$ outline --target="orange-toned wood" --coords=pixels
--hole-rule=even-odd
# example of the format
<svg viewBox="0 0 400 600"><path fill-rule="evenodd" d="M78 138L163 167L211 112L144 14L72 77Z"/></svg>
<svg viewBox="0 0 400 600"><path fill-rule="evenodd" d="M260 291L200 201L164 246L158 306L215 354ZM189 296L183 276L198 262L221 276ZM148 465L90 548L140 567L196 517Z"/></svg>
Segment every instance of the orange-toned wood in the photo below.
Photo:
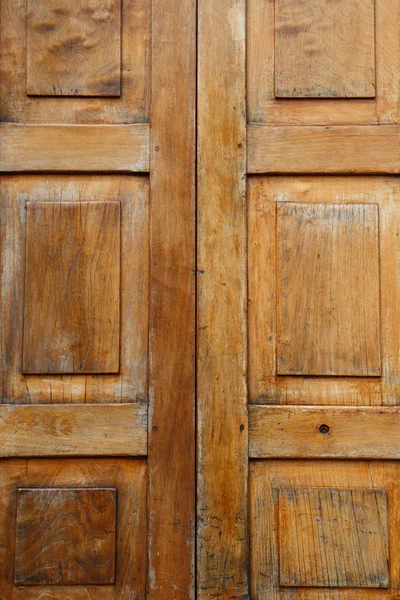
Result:
<svg viewBox="0 0 400 600"><path fill-rule="evenodd" d="M195 341L195 150L196 36L196 6L193 0L152 0L152 85L150 175L151 187L151 211L150 374L149 439L149 493L148 497L149 531L149 565L148 600L194 600L195 462L195 378L194 363Z"/></svg>
<svg viewBox="0 0 400 600"><path fill-rule="evenodd" d="M19 488L17 494L16 539L14 581L18 585L84 585L115 584L116 518L116 489L86 488Z"/></svg>
<svg viewBox="0 0 400 600"><path fill-rule="evenodd" d="M120 205L116 202L76 203L54 202L27 202L24 304L23 373L117 373L119 369L120 320Z"/></svg>
<svg viewBox="0 0 400 600"><path fill-rule="evenodd" d="M46 596L59 600L66 600L66 596L72 600L120 600L124 598L135 598L142 600L146 599L146 463L144 459L95 458L59 459L14 459L0 461L0 482L1 486L0 507L0 597L9 600L41 600ZM98 584L94 581L88 581L88 573L79 576L82 584L54 585L14 585L14 575L37 568L37 576L41 578L39 560L43 559L43 566L51 568L45 577L55 579L91 564L91 573L97 560L102 556L107 560L111 557L111 546L106 543L107 557L100 547L111 538L116 524L116 559L115 584ZM116 519L114 519L114 493L102 507L96 492L99 488L116 489ZM30 495L34 502L17 506L18 490L22 488L36 488ZM19 554L14 572L14 553L22 550L23 538L30 534L30 542L26 541L27 552L23 556ZM57 554L62 562L62 573L52 567ZM67 554L76 558L79 551L82 561L66 563ZM37 527L50 525L37 537ZM71 538L83 544L70 547ZM84 492L75 493L76 488L85 488ZM40 519L35 518L34 511L41 513ZM37 488L43 488L47 491L37 492ZM105 531L99 536L101 527Z"/></svg>
<svg viewBox="0 0 400 600"><path fill-rule="evenodd" d="M198 266L197 381L198 422L198 581L197 596L199 600L248 598L247 568L248 564L247 527L247 419L246 400L246 210L245 183L246 149L245 110L245 2L241 0L233 3L229 0L199 0L198 69Z"/></svg>
<svg viewBox="0 0 400 600"><path fill-rule="evenodd" d="M44 0L27 0L27 91L28 95L63 96L119 96L121 87L121 0L105 0L93 3L89 2L76 3L69 0L59 0L51 6Z"/></svg>

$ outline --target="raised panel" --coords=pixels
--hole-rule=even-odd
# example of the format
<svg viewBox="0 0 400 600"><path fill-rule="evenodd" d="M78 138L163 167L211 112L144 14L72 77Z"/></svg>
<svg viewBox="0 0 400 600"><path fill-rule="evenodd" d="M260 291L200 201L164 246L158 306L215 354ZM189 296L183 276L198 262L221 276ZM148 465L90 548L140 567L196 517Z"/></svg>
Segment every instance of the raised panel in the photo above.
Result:
<svg viewBox="0 0 400 600"><path fill-rule="evenodd" d="M63 488L37 489L19 489L17 496L16 537L14 582L20 585L68 585L113 584L115 580L116 514L116 489L73 489Z"/></svg>
<svg viewBox="0 0 400 600"><path fill-rule="evenodd" d="M277 203L277 373L283 375L319 375L376 376L380 374L379 275L378 210L376 205Z"/></svg>
<svg viewBox="0 0 400 600"><path fill-rule="evenodd" d="M331 587L384 588L389 586L388 553L387 496L385 490L364 490L299 488L279 490L279 569L281 586Z"/></svg>
<svg viewBox="0 0 400 600"><path fill-rule="evenodd" d="M375 97L375 38L374 0L320 0L316 2L312 0L275 0L275 7L275 91L277 97L305 98L310 97Z"/></svg>
<svg viewBox="0 0 400 600"><path fill-rule="evenodd" d="M121 0L97 0L93 3L89 0L57 0L50 3L45 0L28 0L27 43L27 93L32 95L87 96L116 96L120 94L121 67Z"/></svg>
<svg viewBox="0 0 400 600"><path fill-rule="evenodd" d="M119 202L75 203L28 202L27 209L23 366L24 373L82 373L119 372L120 308L120 207Z"/></svg>

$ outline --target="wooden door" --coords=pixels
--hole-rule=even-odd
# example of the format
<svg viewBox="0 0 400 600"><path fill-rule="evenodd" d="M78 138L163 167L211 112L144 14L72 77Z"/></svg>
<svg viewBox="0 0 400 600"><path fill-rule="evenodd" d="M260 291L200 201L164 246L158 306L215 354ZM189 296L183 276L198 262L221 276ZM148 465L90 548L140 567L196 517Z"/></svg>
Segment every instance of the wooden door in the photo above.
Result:
<svg viewBox="0 0 400 600"><path fill-rule="evenodd" d="M244 598L255 600L393 600L400 597L400 548L397 535L400 510L400 361L400 91L400 4L395 0L199 0L198 93L198 598L202 600Z"/></svg>
<svg viewBox="0 0 400 600"><path fill-rule="evenodd" d="M194 599L195 428L194 421L195 219L195 85L196 29L195 6L191 0L2 0L0 7L1 38L0 163L1 176L0 233L0 365L0 600L36 600L48 598L63 600Z"/></svg>

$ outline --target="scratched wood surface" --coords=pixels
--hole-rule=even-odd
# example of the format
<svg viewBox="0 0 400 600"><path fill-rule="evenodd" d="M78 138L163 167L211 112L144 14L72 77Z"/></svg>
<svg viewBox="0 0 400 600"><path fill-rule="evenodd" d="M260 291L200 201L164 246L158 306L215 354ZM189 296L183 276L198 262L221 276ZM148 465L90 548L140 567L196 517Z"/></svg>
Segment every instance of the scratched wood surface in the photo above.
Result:
<svg viewBox="0 0 400 600"><path fill-rule="evenodd" d="M94 2L75 2L71 0L58 0L50 4L45 0L27 0L27 91L28 95L63 96L119 96L121 88L121 0L102 0Z"/></svg>
<svg viewBox="0 0 400 600"><path fill-rule="evenodd" d="M249 494L250 502L251 598L258 600L396 600L400 587L400 553L396 532L399 525L399 512L396 507L400 501L399 463L376 461L273 460L265 461L251 461ZM288 577L300 587L282 585ZM304 554L293 554L296 547L304 549ZM296 539L290 549L286 543L291 537ZM331 576L330 586L342 583L341 587L326 587ZM301 586L306 577L308 587ZM390 557L389 574L386 558Z"/></svg>
<svg viewBox="0 0 400 600"><path fill-rule="evenodd" d="M391 0L378 0L375 4L375 19L373 19L373 5L371 1L328 1L308 2L300 0L249 0L247 11L247 101L249 122L279 126L320 125L359 125L400 123L400 97L398 85L398 75L400 68L400 4ZM275 94L275 62L276 58L275 37L281 35L276 26L275 11L279 20L281 5L288 6L297 15L289 21L296 26L292 30L286 22L287 35L280 46L283 65L292 69L298 61L298 72L289 71L303 84L308 80L309 86L321 88L321 80L328 78L333 91L353 90L353 80L360 82L363 74L369 81L373 81L371 69L368 74L363 68L370 62L375 44L375 98L305 98L296 100L292 97L277 98ZM353 58L360 62L360 72L353 78L345 63L351 64ZM303 43L296 50L293 45L296 39L303 39ZM332 60L324 54L328 46L332 50ZM308 160L308 168L313 171L312 163ZM347 54L341 52L347 45ZM286 163L290 169L290 159ZM371 30L375 22L375 31Z"/></svg>
<svg viewBox="0 0 400 600"><path fill-rule="evenodd" d="M0 226L2 232L0 246L2 277L5 283L0 292L2 310L1 329L1 399L3 403L68 403L145 402L147 398L148 357L147 353L148 317L149 193L147 179L114 175L102 176L82 176L36 175L28 177L16 175L2 178ZM104 203L110 201L119 201L121 205L121 304L120 367L119 374L109 375L23 375L21 356L23 324L23 287L24 281L26 204L28 200L32 203L45 201L56 204L60 202Z"/></svg>
<svg viewBox="0 0 400 600"><path fill-rule="evenodd" d="M400 189L396 177L351 177L329 176L276 177L250 178L248 186L248 227L249 323L249 378L250 402L256 404L361 405L397 405L400 398L398 352L400 314L398 309L400 294L399 282L400 264L398 237L399 226L398 207ZM359 306L363 305L363 293L368 305L371 293L375 298L368 326L373 326L374 333L367 346L372 350L376 368L381 362L381 378L366 376L361 377L331 376L310 377L278 375L282 371L277 364L278 335L283 335L290 322L277 322L277 305L276 286L283 273L277 274L279 245L286 244L285 240L276 236L276 209L286 203L312 207L313 203L332 208L338 201L350 211L353 204L364 205L364 210L377 211L372 205L377 205L379 228L379 248L380 290L378 303L376 236L369 251L365 245L355 263L351 286L338 284L337 298L352 298L352 315L348 314L350 329L362 315L358 314ZM327 309L331 298L323 300L327 282L323 284L318 295L315 287L318 277L318 259L314 256L313 282L305 285L298 304L293 304L293 327L296 331L296 342L300 359L306 358L310 347L304 344L300 352L302 333L300 322L309 322L309 315L301 320L301 309L314 297ZM376 273L368 288L361 292L362 278L370 278L372 268ZM333 263L320 274L324 277L330 277L339 267ZM293 276L300 277L305 248L303 246L298 269L294 268ZM329 328L324 328L324 349L329 340ZM331 240L323 251L329 254L334 247ZM300 238L295 240L293 247L298 249L302 242ZM354 334L358 340L349 341L350 344L359 343L361 337ZM352 261L347 253L346 270ZM341 359L348 360L349 356L342 352ZM294 264L295 258L288 258L288 264ZM379 361L379 343L381 347L381 361ZM355 244L355 229L351 236ZM319 360L324 355L316 351ZM317 309L318 320L323 318ZM341 242L341 250L345 252L345 246ZM359 352L356 360L363 360ZM366 262L368 255L374 260ZM380 302L380 315L376 312ZM365 375L373 373L367 368ZM360 223L360 234L364 226ZM313 244L309 234L307 240ZM279 260L282 266L283 254ZM375 217L373 221L376 230Z"/></svg>
<svg viewBox="0 0 400 600"><path fill-rule="evenodd" d="M0 498L0 598L6 600L41 600L49 598L57 600L111 600L146 599L146 461L132 458L83 458L62 460L58 459L13 459L0 461L0 483L2 491ZM61 560L66 560L67 553L60 548L67 547L72 538L79 542L70 555L79 550L93 566L101 555L100 546L105 543L113 528L111 521L116 524L116 567L114 584L99 584L86 582L80 585L14 585L14 561L16 533L22 538L31 532L31 544L26 543L27 551L17 559L17 570L34 568L35 562L43 558L43 563L50 567L58 552ZM80 497L73 491L55 493L54 489L71 490L71 488L116 489L116 520L113 516L113 497L104 504L97 496L93 505L93 491ZM50 490L45 499L33 492L32 502L19 506L20 529L17 525L16 513L18 488L43 488ZM34 519L34 511L42 511L42 521L49 524L52 516L56 519L51 527L42 532L41 539L33 540L42 522ZM70 561L64 574L78 566ZM52 553L47 553L45 546L46 540L52 545ZM103 536L94 534L99 527L105 530ZM106 542L107 560L111 557L111 549ZM86 552L94 549L98 554L87 557ZM83 528L78 533L78 524ZM53 570L54 578L59 576ZM50 511L45 511L46 503ZM82 535L85 529L88 535ZM90 530L94 536L92 542Z"/></svg>
<svg viewBox="0 0 400 600"><path fill-rule="evenodd" d="M16 537L14 582L18 585L85 585L114 584L115 580L116 514L116 489L82 488L78 489L60 488L19 488L17 496Z"/></svg>

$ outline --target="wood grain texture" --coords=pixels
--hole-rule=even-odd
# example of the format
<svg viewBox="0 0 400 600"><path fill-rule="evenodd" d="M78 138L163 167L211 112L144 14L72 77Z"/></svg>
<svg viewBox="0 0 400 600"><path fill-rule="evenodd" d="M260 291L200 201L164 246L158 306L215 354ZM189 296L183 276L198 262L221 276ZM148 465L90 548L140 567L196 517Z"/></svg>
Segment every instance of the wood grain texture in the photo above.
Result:
<svg viewBox="0 0 400 600"><path fill-rule="evenodd" d="M198 480L198 551L197 555L198 573L197 598L201 600L240 598L248 598L247 491L248 448L247 443L247 395L246 376L247 362L246 301L246 183L245 176L246 154L245 101L245 1L199 0L198 32L198 287L197 326Z"/></svg>
<svg viewBox="0 0 400 600"><path fill-rule="evenodd" d="M389 588L389 555L388 550L387 495L385 490L356 490L321 488L279 489L279 573L281 586L326 587Z"/></svg>
<svg viewBox="0 0 400 600"><path fill-rule="evenodd" d="M147 405L136 404L92 406L86 405L63 406L59 405L0 406L0 433L2 441L0 451L0 457L33 456L84 456L90 455L105 456L109 455L120 456L145 456L147 452Z"/></svg>
<svg viewBox="0 0 400 600"><path fill-rule="evenodd" d="M44 0L27 0L27 93L32 95L61 96L119 96L121 87L121 0L104 0L75 2L71 0L58 0L50 5Z"/></svg>
<svg viewBox="0 0 400 600"><path fill-rule="evenodd" d="M378 206L373 204L326 204L277 202L277 375L379 376L381 372L380 360L379 239Z"/></svg>
<svg viewBox="0 0 400 600"><path fill-rule="evenodd" d="M399 472L399 462L365 461L292 461L273 460L269 461L252 461L250 465L250 527L252 600L395 600L399 593L400 585L400 561L399 544L396 533L399 522L398 506L400 501ZM310 573L319 571L322 577L335 576L334 560L338 567L343 564L340 552L352 554L345 566L348 576L350 567L355 566L354 578L360 584L368 582L368 573L385 570L382 576L387 577L387 569L381 559L388 555L383 539L385 535L385 511L382 505L382 496L387 494L387 528L389 540L390 578L388 589L357 588L346 585L340 588L318 587L286 587L280 585L279 548L279 497L284 489L294 489L303 498L301 512L297 509L297 520L286 524L294 530L298 524L297 535L299 539L303 534L305 546L309 540L309 551L317 560L307 561L307 555L297 555L293 570L298 572L309 567ZM318 523L315 535L325 530L326 536L319 546L315 536L316 545L312 546L312 534L306 535L305 527L311 528L311 514L324 516ZM319 489L325 503L313 504ZM350 543L357 527L362 537L354 543ZM333 553L324 553L324 548L333 543ZM311 492L310 504L306 500L307 488ZM361 558L362 553L365 562L354 563L354 559ZM366 557L365 551L369 541L371 546ZM380 534L374 536L368 533L380 530ZM349 498L349 493L354 495L352 503ZM323 566L333 568L322 571ZM352 504L355 510L349 513Z"/></svg>
<svg viewBox="0 0 400 600"><path fill-rule="evenodd" d="M194 0L152 0L152 90L151 113L151 256L150 326L149 439L149 493L148 497L149 527L148 547L149 565L148 600L195 600L195 497L196 491L195 458L195 263L196 155L196 4Z"/></svg>
<svg viewBox="0 0 400 600"><path fill-rule="evenodd" d="M399 164L400 154L400 129L396 126L364 127L278 127L249 126L248 131L248 156L247 169L248 173L282 173L305 174L311 171L315 173L370 174L398 174L400 170Z"/></svg>
<svg viewBox="0 0 400 600"><path fill-rule="evenodd" d="M399 220L398 207L400 190L396 177L333 176L325 177L315 176L289 176L251 177L248 183L248 261L249 303L249 380L250 402L256 404L351 405L355 406L384 405L398 405L400 400L398 349L400 341L399 323L400 275ZM355 204L378 205L379 217L380 320L381 342L381 377L285 376L277 375L277 299L276 295L277 273L277 245L285 242L276 237L276 218L277 204L283 203L316 204L332 206L338 203L348 206ZM313 296L314 290L309 288L301 301ZM359 272L350 287L357 285ZM347 293L344 287L340 294Z"/></svg>
<svg viewBox="0 0 400 600"><path fill-rule="evenodd" d="M1 42L0 63L0 120L11 123L42 124L119 124L140 123L149 121L150 78L150 45L151 3L147 0L122 0L121 5L121 17L114 25L120 30L121 78L120 97L103 96L99 97L65 97L27 95L27 39L28 17L26 0L2 0L0 7L0 38ZM110 39L101 37L98 43L99 26L108 30L109 23L99 21L103 14L102 7L118 6L119 0L58 0L52 3L30 0L31 7L44 6L49 12L66 9L72 14L82 10L78 22L74 21L68 29L63 29L61 23L68 15L50 13L50 23L44 21L44 28L51 24L61 29L59 35L57 30L40 32L40 47L49 44L45 37L52 38L56 34L54 54L60 56L61 48L57 46L71 35L72 40L71 47L65 49L65 56L70 61L67 69L72 77L70 81L63 80L63 84L72 83L84 62L83 55L73 72L71 64L78 48L87 56L93 52L98 57L105 54L105 65L109 61L105 51ZM46 65L57 73L65 73L67 61L62 59L57 63L50 59ZM100 71L98 81L93 81L97 93L106 91L97 87L103 76ZM93 49L86 47L95 41ZM85 12L81 7L93 12ZM89 16L82 18L83 13ZM51 74L46 80L52 79Z"/></svg>
<svg viewBox="0 0 400 600"><path fill-rule="evenodd" d="M328 98L345 97L358 98L375 96L375 23L374 0L323 0L315 3L304 0L275 0L275 93L277 97L294 98L324 97Z"/></svg>
<svg viewBox="0 0 400 600"><path fill-rule="evenodd" d="M400 454L400 442L398 433L400 425L400 410L397 406L383 409L378 407L297 407L293 406L287 407L259 406L249 406L249 455L253 458L321 458L399 459ZM327 433L321 433L320 427L326 425L328 429Z"/></svg>
<svg viewBox="0 0 400 600"><path fill-rule="evenodd" d="M149 168L149 124L136 124L127 126L92 126L88 125L68 126L40 125L29 126L19 125L0 125L1 144L0 149L0 171L13 172L35 172L39 171L72 172L147 172Z"/></svg>
<svg viewBox="0 0 400 600"><path fill-rule="evenodd" d="M107 176L83 176L33 175L28 177L22 176L4 176L1 181L0 239L1 277L5 284L0 289L1 306L0 317L1 342L0 361L0 397L2 403L52 404L147 402L148 392L148 309L149 249L149 183L147 177ZM102 375L23 375L21 355L23 320L24 268L26 208L27 200L31 202L99 202L118 201L121 206L121 307L120 374Z"/></svg>
<svg viewBox="0 0 400 600"><path fill-rule="evenodd" d="M40 488L22 488L17 492L16 540L14 580L16 585L67 585L113 584L115 580L116 517L116 489L83 488L79 489L57 488L48 489Z"/></svg>
<svg viewBox="0 0 400 600"><path fill-rule="evenodd" d="M398 124L400 115L400 98L398 84L398 74L400 67L400 5L390 0L380 0L375 3L375 77L376 81L375 98L331 98L327 101L326 97L297 99L291 98L276 98L275 93L275 6L279 8L279 0L249 0L247 8L247 105L249 122L278 126L315 125L349 125ZM370 11L371 2L351 2L291 2L291 6L297 6L302 15L304 6L307 15L297 30L288 32L288 42L282 49L288 49L292 37L307 36L306 29L313 28L320 30L320 37L314 36L298 50L303 59L296 77L300 77L304 71L303 63L310 65L310 70L323 74L317 60L331 40L346 32L346 22L336 32L329 29L335 20L340 20L358 4L361 16L351 30L352 42L354 33L354 43L345 59L350 62L358 53L358 47L364 47L364 34L370 38L372 29L361 30L361 43L355 42L360 33L359 24ZM330 23L318 21L311 22L308 16L328 7L336 14ZM332 82L334 88L343 89L349 80L346 72ZM326 75L336 69L339 63L335 62L326 67ZM339 42L332 50L336 55L341 55L341 46ZM292 65L296 59L291 53L286 59Z"/></svg>
<svg viewBox="0 0 400 600"><path fill-rule="evenodd" d="M17 459L0 461L0 599L5 600L73 600L145 600L146 596L146 464L145 460L106 458L76 459ZM14 585L14 555L15 551L17 494L19 488L71 489L82 488L114 488L117 494L116 537L116 562L115 583L111 585L99 585L95 583L79 585ZM62 536L67 535L80 522L67 517L73 515L76 502L69 495L70 504L64 503L64 520L60 518L54 529L42 532L49 537L57 528ZM90 505L74 516L91 516L91 521L84 521L80 524L89 531L97 520L95 507ZM49 508L53 514L62 508L62 497L56 496L61 505L54 502ZM33 528L41 524L36 519ZM85 536L87 543L91 536ZM49 517L43 515L44 521ZM40 510L41 504L35 508Z"/></svg>
<svg viewBox="0 0 400 600"><path fill-rule="evenodd" d="M23 373L118 373L119 367L120 315L120 206L118 202L77 203L27 202L24 322Z"/></svg>

